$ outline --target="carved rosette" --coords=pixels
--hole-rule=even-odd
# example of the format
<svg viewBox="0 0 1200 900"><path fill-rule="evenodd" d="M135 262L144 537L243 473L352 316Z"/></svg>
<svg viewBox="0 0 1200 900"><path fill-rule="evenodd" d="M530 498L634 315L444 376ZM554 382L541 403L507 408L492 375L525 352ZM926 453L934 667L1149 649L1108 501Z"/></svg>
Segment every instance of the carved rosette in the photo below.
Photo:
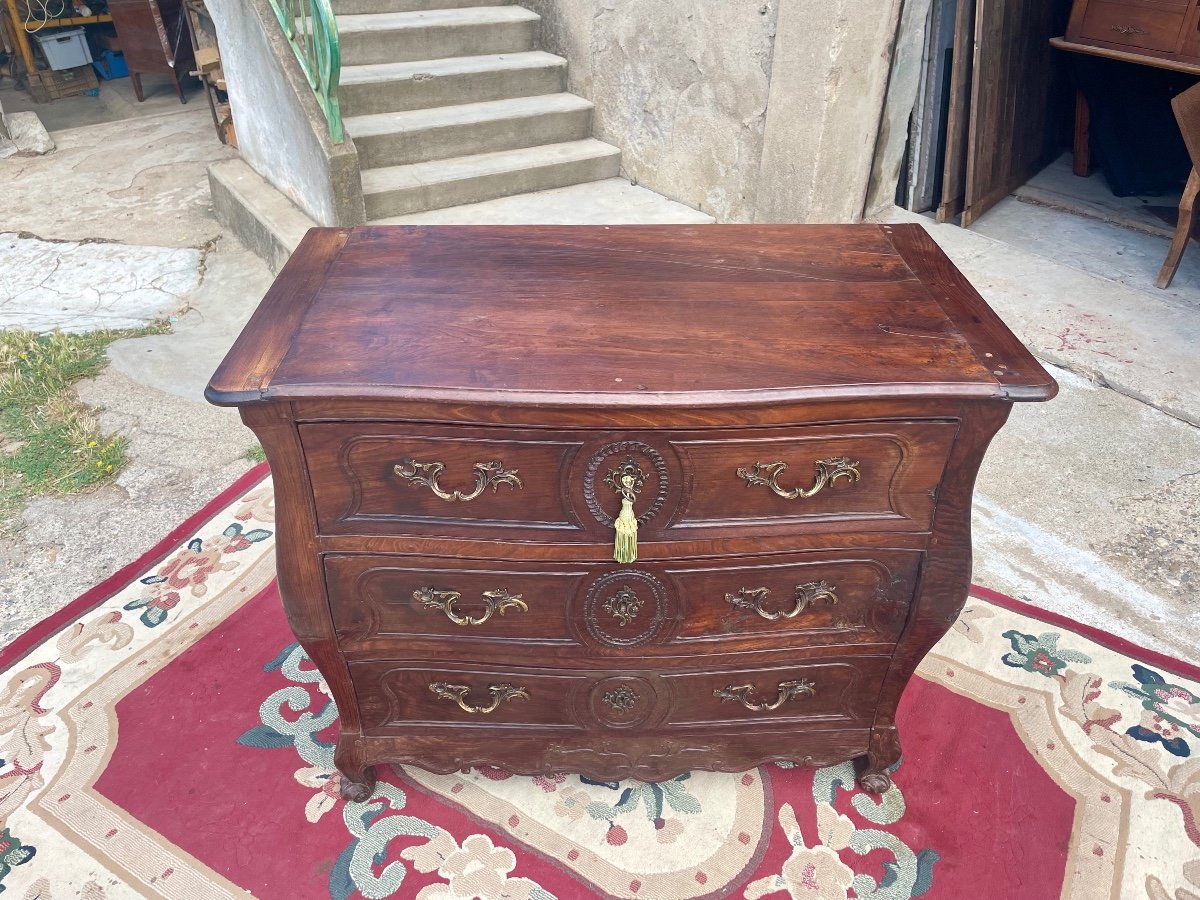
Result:
<svg viewBox="0 0 1200 900"><path fill-rule="evenodd" d="M585 638L602 645L621 648L639 646L662 638L666 623L673 618L674 601L664 585L650 574L636 570L617 570L597 578L589 587L581 609L574 615Z"/></svg>
<svg viewBox="0 0 1200 900"><path fill-rule="evenodd" d="M595 452L588 461L583 478L583 494L588 510L597 521L606 526L613 527L616 516L605 508L619 509L620 475L627 474L634 478L640 498L638 505L643 509L637 516L638 526L644 526L661 511L667 499L670 480L666 461L660 453L647 444L637 441L621 441L605 445Z"/></svg>
<svg viewBox="0 0 1200 900"><path fill-rule="evenodd" d="M655 710L658 700L654 687L647 679L629 675L618 675L601 679L593 684L587 695L587 708L590 717L605 727L618 728L629 728L644 724Z"/></svg>

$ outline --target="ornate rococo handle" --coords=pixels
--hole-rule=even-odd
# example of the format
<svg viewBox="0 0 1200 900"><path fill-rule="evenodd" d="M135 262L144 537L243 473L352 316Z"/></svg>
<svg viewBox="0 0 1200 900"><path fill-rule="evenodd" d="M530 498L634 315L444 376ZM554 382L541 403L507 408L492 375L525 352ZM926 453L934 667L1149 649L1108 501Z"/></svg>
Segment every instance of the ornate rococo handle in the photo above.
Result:
<svg viewBox="0 0 1200 900"><path fill-rule="evenodd" d="M767 611L763 605L770 592L769 588L741 588L736 594L726 593L724 599L736 608L751 610L761 617L769 621L794 618L818 601L823 600L832 605L838 602L835 587L824 581L796 585L794 591L794 606L789 610Z"/></svg>
<svg viewBox="0 0 1200 900"><path fill-rule="evenodd" d="M714 690L713 695L723 701L735 700L749 710L757 712L776 710L789 701L802 696L815 696L815 685L810 681L803 679L783 682L778 685L778 694L774 701L752 700L750 695L754 690L754 685L729 686L723 689Z"/></svg>
<svg viewBox="0 0 1200 900"><path fill-rule="evenodd" d="M517 470L505 470L501 461L478 462L473 465L475 489L466 495L457 489L449 492L439 487L438 480L446 466L440 462L421 462L411 458L406 458L392 468L395 475L416 485L428 486L436 496L445 501L469 501L478 497L490 486L495 493L499 485L503 484L523 490L523 485L517 474Z"/></svg>
<svg viewBox="0 0 1200 900"><path fill-rule="evenodd" d="M1125 35L1144 35L1149 33L1133 25L1125 25L1115 24L1110 27L1112 31Z"/></svg>
<svg viewBox="0 0 1200 900"><path fill-rule="evenodd" d="M847 457L843 456L815 461L816 478L812 487L806 490L800 487L787 490L779 485L777 479L788 467L787 463L780 461L754 463L752 468L737 468L737 475L747 481L747 486L766 485L777 495L789 500L810 498L842 477L856 483L861 478L858 461L852 461Z"/></svg>
<svg viewBox="0 0 1200 900"><path fill-rule="evenodd" d="M496 613L503 616L508 609L516 609L522 612L528 612L528 607L520 594L513 595L502 589L481 592L486 612L481 616L462 615L454 608L454 604L461 599L461 593L456 591L446 591L429 587L419 589L413 592L413 598L426 607L442 610L453 623L460 626L476 626L484 624Z"/></svg>
<svg viewBox="0 0 1200 900"><path fill-rule="evenodd" d="M471 714L489 714L495 711L503 702L516 699L529 699L529 694L526 688L504 683L488 685L492 700L488 706L474 706L467 702L466 697L472 688L467 685L434 682L429 685L430 690L439 698L456 703L464 711Z"/></svg>

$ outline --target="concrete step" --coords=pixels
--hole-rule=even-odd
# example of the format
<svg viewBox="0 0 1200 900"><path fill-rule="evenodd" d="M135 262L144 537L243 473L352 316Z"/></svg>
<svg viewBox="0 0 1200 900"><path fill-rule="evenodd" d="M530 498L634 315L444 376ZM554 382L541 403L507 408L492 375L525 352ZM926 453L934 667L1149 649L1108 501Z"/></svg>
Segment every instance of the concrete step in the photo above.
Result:
<svg viewBox="0 0 1200 900"><path fill-rule="evenodd" d="M591 136L592 103L568 92L548 95L345 118L346 131L353 138L362 170L579 140Z"/></svg>
<svg viewBox="0 0 1200 900"><path fill-rule="evenodd" d="M519 52L532 50L539 15L519 6L492 6L410 12L348 15L337 16L343 63L354 66Z"/></svg>
<svg viewBox="0 0 1200 900"><path fill-rule="evenodd" d="M410 12L429 10L487 6L508 5L515 0L332 0L332 6L336 15Z"/></svg>
<svg viewBox="0 0 1200 900"><path fill-rule="evenodd" d="M349 117L503 99L556 93L566 89L567 62L563 58L539 51L450 58L435 60L342 67L339 93L343 115Z"/></svg>
<svg viewBox="0 0 1200 900"><path fill-rule="evenodd" d="M367 170L361 172L367 219L374 220L602 179L615 176L619 170L620 150L593 138L564 143Z"/></svg>

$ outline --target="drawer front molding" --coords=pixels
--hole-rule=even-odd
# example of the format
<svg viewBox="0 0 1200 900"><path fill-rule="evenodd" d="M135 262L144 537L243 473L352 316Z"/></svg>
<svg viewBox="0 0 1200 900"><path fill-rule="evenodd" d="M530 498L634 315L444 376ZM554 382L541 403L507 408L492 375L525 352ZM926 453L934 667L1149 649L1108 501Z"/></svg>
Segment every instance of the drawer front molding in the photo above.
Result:
<svg viewBox="0 0 1200 900"><path fill-rule="evenodd" d="M861 551L809 552L675 563L664 561L617 569L606 563L493 562L450 558L347 554L327 556L324 563L329 601L341 649L359 656L385 652L393 642L423 653L470 652L471 658L518 662L531 653L578 664L582 656L672 656L770 649L780 646L815 646L895 642L906 619L923 553L909 550L880 550L865 556Z"/></svg>
<svg viewBox="0 0 1200 900"><path fill-rule="evenodd" d="M815 658L794 664L740 668L716 665L707 670L674 672L585 670L570 672L533 668L452 664L444 668L401 661L350 662L350 669L369 734L399 733L415 729L422 732L449 727L533 726L595 732L640 727L666 731L741 722L748 724L803 720L815 728L867 725L890 658L879 656Z"/></svg>

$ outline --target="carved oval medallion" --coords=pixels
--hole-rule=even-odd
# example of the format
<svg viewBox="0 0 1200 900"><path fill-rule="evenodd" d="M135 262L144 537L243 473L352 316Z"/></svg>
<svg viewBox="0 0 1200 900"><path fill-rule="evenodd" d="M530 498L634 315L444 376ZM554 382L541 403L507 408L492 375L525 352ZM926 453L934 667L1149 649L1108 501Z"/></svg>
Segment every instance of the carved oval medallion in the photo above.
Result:
<svg viewBox="0 0 1200 900"><path fill-rule="evenodd" d="M619 494L615 486L621 473L631 475L637 487L637 496L634 505L639 525L644 525L660 512L668 496L669 478L667 465L662 455L647 444L637 441L620 441L602 446L589 460L584 475L583 493L586 505L595 519L606 526L613 526L616 517L604 508L611 505L619 510Z"/></svg>
<svg viewBox="0 0 1200 900"><path fill-rule="evenodd" d="M653 576L637 570L618 570L604 575L593 582L587 593L582 612L582 623L586 634L599 643L615 647L630 647L645 644L660 636L672 614L673 602L665 586Z"/></svg>
<svg viewBox="0 0 1200 900"><path fill-rule="evenodd" d="M588 693L588 710L593 718L605 726L615 728L635 727L644 723L654 710L657 702L657 697L653 687L648 680L636 676L620 675L602 679L594 684Z"/></svg>

